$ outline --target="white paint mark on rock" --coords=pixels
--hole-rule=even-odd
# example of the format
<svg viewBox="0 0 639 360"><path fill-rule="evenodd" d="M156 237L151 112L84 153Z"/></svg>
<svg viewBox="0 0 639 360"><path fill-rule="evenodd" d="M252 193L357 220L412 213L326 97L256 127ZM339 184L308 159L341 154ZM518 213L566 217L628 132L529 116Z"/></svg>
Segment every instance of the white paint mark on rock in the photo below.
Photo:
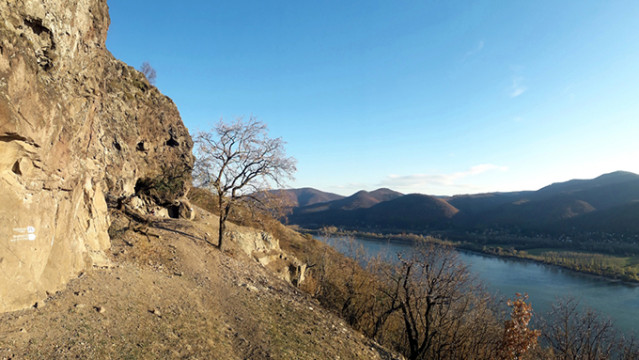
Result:
<svg viewBox="0 0 639 360"><path fill-rule="evenodd" d="M34 226L26 226L28 227L20 228L13 228L14 235L13 236L11 241L13 242L22 241L35 241L36 239L36 233L35 235L36 230Z"/></svg>

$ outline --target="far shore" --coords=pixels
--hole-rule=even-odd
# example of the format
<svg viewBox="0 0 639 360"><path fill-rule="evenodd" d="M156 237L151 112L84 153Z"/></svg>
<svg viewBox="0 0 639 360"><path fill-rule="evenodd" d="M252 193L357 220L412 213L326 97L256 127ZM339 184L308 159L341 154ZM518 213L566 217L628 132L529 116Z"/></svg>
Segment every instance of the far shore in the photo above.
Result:
<svg viewBox="0 0 639 360"><path fill-rule="evenodd" d="M381 240L398 244L415 244L419 241L424 241L435 244L451 246L457 250L487 256L513 260L518 261L526 261L553 267L572 272L576 274L583 275L604 280L611 282L625 284L629 286L639 286L639 280L624 277L620 274L615 276L609 276L582 269L576 269L570 266L535 258L525 252L521 255L515 254L498 253L493 251L485 251L457 241L444 240L429 236L422 236L410 233L398 234L389 234L379 235L361 231L351 230L346 231L338 230L339 231L329 233L328 236L358 237L373 240ZM322 230L300 229L301 232L319 236L323 235ZM569 249L562 249L558 248L557 250L572 251Z"/></svg>

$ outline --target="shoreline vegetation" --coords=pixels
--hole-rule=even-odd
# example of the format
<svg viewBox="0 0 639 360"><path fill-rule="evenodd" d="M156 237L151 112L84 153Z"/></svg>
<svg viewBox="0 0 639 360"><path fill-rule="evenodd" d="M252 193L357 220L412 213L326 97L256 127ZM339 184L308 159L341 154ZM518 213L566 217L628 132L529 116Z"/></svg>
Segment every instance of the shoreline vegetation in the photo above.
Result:
<svg viewBox="0 0 639 360"><path fill-rule="evenodd" d="M632 285L639 285L639 256L627 256L564 248L535 247L524 249L517 249L513 246L496 243L489 243L479 244L471 240L443 239L437 236L408 233L397 233L385 234L354 230L343 230L330 227L326 229L299 229L300 232L321 236L327 235L332 236L357 237L375 240L382 240L394 242L415 244L421 242L450 246L459 250L521 261L530 261L600 278L613 282L622 282Z"/></svg>

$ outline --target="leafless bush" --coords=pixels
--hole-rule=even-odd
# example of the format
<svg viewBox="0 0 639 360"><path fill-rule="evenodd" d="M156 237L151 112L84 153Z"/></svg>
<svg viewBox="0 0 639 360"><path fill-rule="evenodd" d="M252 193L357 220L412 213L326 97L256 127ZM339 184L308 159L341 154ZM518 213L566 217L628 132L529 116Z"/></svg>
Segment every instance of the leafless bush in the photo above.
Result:
<svg viewBox="0 0 639 360"><path fill-rule="evenodd" d="M542 329L543 338L548 344L555 359L606 359L611 357L616 343L616 334L610 320L604 319L591 309L578 310L579 303L573 298L568 298L559 301L553 306L544 323Z"/></svg>
<svg viewBox="0 0 639 360"><path fill-rule="evenodd" d="M157 76L157 74L155 70L149 63L150 62L143 62L139 70L143 73L151 85L155 85Z"/></svg>

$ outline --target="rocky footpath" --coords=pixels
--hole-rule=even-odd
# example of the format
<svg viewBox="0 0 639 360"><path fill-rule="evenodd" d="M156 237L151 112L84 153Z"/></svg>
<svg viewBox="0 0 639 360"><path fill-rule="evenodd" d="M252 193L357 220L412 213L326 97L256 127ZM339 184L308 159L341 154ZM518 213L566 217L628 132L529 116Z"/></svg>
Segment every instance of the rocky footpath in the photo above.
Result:
<svg viewBox="0 0 639 360"><path fill-rule="evenodd" d="M61 288L71 278L91 266L109 266L110 262L105 253L110 247L108 208L136 198L139 211L163 210L167 216L180 216L180 199L188 190L188 171L192 165L192 141L173 102L148 83L141 73L114 58L105 48L109 20L106 0L13 0L0 3L0 312L25 308ZM170 191L150 191L159 183Z"/></svg>
<svg viewBox="0 0 639 360"><path fill-rule="evenodd" d="M197 208L196 217L192 220L153 217L144 223L132 222L120 212L113 211L111 232L112 244L109 256L113 266L106 268L93 268L71 280L65 289L51 294L35 308L0 314L0 359L46 358L119 359L166 359L173 358L206 359L397 359L371 340L354 331L341 319L321 307L317 301L282 279L246 252L279 251L263 240L263 233L231 224L229 229L239 241L227 241L227 250L220 251L210 243L210 234L217 234L217 217ZM245 244L250 239L256 246Z"/></svg>

